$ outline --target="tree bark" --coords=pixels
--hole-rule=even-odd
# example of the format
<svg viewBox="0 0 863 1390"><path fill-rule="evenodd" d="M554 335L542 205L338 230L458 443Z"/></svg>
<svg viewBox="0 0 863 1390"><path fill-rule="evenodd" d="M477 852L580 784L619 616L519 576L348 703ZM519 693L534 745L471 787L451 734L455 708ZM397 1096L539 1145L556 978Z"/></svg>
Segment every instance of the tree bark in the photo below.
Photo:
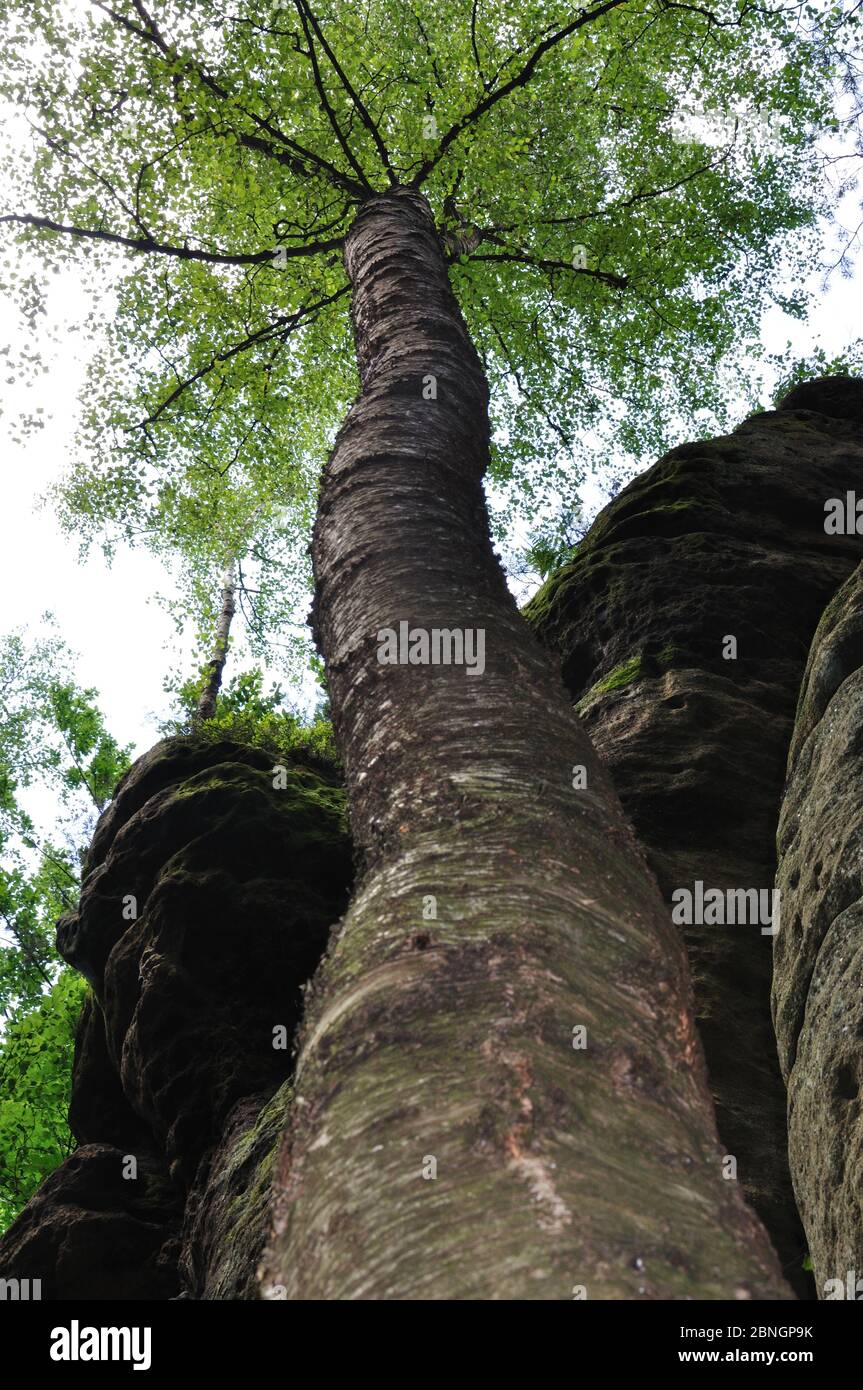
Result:
<svg viewBox="0 0 863 1390"><path fill-rule="evenodd" d="M222 602L213 649L213 654L207 665L208 675L197 706L193 723L197 724L215 716L217 698L220 690L227 657L230 630L235 611L236 571L236 561L232 558L225 567L222 578Z"/></svg>
<svg viewBox="0 0 863 1390"><path fill-rule="evenodd" d="M314 537L316 633L326 661L335 729L345 765L353 833L364 862L361 883L309 993L298 1062L294 1119L276 1173L273 1235L260 1273L265 1298L782 1298L790 1295L765 1232L723 1172L682 945L611 785L570 705L556 671L518 614L492 547L482 486L489 444L486 380L452 293L431 213L419 193L397 188L364 204L345 243L361 386L325 470ZM485 666L380 664L380 632L409 627L485 631Z"/></svg>

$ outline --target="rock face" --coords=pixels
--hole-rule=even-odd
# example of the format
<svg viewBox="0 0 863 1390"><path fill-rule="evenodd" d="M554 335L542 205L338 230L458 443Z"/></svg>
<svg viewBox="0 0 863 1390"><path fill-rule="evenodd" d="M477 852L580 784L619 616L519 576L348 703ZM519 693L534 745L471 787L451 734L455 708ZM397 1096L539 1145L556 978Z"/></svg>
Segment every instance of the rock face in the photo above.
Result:
<svg viewBox="0 0 863 1390"><path fill-rule="evenodd" d="M860 1109L863 1080L863 566L838 592L819 623L806 669L788 765L788 780L779 824L777 882L782 894L782 927L774 943L773 1002L780 1061L788 1087L789 1155L796 1196L808 1239L819 1296L837 1296L827 1281L863 1278L863 1114Z"/></svg>
<svg viewBox="0 0 863 1390"><path fill-rule="evenodd" d="M90 1144L80 1147L47 1178L0 1242L0 1266L4 1278L41 1279L41 1299L148 1300L176 1298L180 1288L178 1269L182 1204L157 1157L139 1150L134 1156L138 1170L134 1180L122 1176L128 1167L125 1151L106 1144Z"/></svg>
<svg viewBox="0 0 863 1390"><path fill-rule="evenodd" d="M825 605L863 556L863 537L825 534L825 502L863 484L863 381L834 377L795 388L776 411L754 415L728 436L676 448L634 481L601 513L571 562L550 578L526 609L526 616L560 660L565 681L637 830L666 898L679 889L773 889L775 867L775 831L797 695L812 635ZM802 1292L802 1240L784 1157L785 1100L770 1022L771 939L752 921L747 924L685 924L702 1032L722 1136L749 1197L770 1230L788 1276Z"/></svg>
<svg viewBox="0 0 863 1390"><path fill-rule="evenodd" d="M257 1275L263 1235L270 1208L272 1171L280 1149L292 1096L291 1083L287 1082L271 1097L251 1097L238 1105L226 1125L225 1136L215 1152L205 1179L191 1193L186 1206L181 1268L184 1286L192 1298L209 1300L252 1299L259 1297Z"/></svg>
<svg viewBox="0 0 863 1390"><path fill-rule="evenodd" d="M0 1268L12 1275L43 1277L43 1296L75 1296L165 1298L179 1293L180 1233L186 1207L182 1252L186 1296L249 1297L266 1208L259 1183L250 1178L275 1146L272 1100L291 1075L293 1038L301 1014L302 988L323 955L330 926L345 908L352 872L350 847L343 823L344 798L332 769L298 756L278 774L272 754L227 742L174 739L159 744L132 766L98 825L87 863L78 910L57 924L59 953L89 978L93 990L77 1034L70 1124L81 1148L50 1178L0 1243ZM113 1222L115 1292L99 1294L100 1239ZM218 1241L235 1242L239 1228L244 1234L236 1249L222 1251ZM225 1215L204 1226L197 1217L201 1211ZM131 1156L139 1178L122 1176Z"/></svg>

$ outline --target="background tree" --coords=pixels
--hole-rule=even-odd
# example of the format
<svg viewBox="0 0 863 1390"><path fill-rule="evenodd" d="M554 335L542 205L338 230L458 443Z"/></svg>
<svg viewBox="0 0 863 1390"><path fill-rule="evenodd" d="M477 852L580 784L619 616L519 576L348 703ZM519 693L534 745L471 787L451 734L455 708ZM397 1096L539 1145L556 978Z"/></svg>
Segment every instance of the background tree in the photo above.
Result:
<svg viewBox="0 0 863 1390"><path fill-rule="evenodd" d="M234 674L220 690L213 716L202 722L199 714L202 688L207 675L178 682L172 679L166 680L166 689L173 693L175 714L160 724L160 732L167 737L194 733L198 737L224 739L271 748L276 755L299 745L327 760L338 761L323 697L311 718L305 716L293 706L280 685L271 683L266 689L264 672L255 667Z"/></svg>
<svg viewBox="0 0 863 1390"><path fill-rule="evenodd" d="M41 1183L76 1146L67 1122L75 1034L87 983L71 969L65 969L33 1008L19 1011L6 1028L0 1040L0 1233L8 1227Z"/></svg>
<svg viewBox="0 0 863 1390"><path fill-rule="evenodd" d="M29 642L17 631L0 640L0 1230L10 1223L44 1178L71 1150L73 1140L66 1123L74 1033L85 989L82 979L62 964L54 948L54 922L74 906L79 893L81 856L91 837L97 815L104 808L128 763L131 749L121 747L107 731L92 689L81 689L74 680L72 656L46 617L45 635ZM47 807L49 827L37 825Z"/></svg>
<svg viewBox="0 0 863 1390"><path fill-rule="evenodd" d="M93 689L81 689L74 681L71 652L51 628L50 615L46 615L46 635L29 643L19 631L0 639L0 944L0 1011L9 1019L18 1009L31 1007L56 978L59 963L53 948L53 922L76 901L80 883L80 862L97 820L129 762L131 747L122 748L108 732ZM43 807L50 797L51 830L42 831L25 802L29 792Z"/></svg>

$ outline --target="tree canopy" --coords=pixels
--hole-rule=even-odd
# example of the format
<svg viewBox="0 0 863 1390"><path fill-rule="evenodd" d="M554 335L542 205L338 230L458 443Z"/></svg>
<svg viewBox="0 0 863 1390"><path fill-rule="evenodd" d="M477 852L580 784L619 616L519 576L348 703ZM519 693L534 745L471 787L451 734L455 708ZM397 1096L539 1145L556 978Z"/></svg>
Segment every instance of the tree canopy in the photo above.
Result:
<svg viewBox="0 0 863 1390"><path fill-rule="evenodd" d="M715 422L732 394L747 394L762 313L773 301L802 314L803 298L784 287L802 282L822 251L817 217L830 211L832 193L818 142L834 123L835 36L853 31L852 7L620 0L575 7L545 0L465 0L236 4L212 0L4 0L0 94L28 125L23 149L5 159L5 233L37 255L41 273L5 267L10 286L31 314L49 273L82 263L96 292L88 328L94 338L77 457L58 499L65 524L80 535L143 543L184 558L190 602L211 623L219 570L234 555L245 557L246 617L261 639L294 618L308 573L304 544L322 459L357 385L341 242L362 199L399 182L427 194L451 259L453 285L490 377L495 448L492 479L499 530L550 516L564 533L577 509L577 488L590 461L653 453L699 409Z"/></svg>

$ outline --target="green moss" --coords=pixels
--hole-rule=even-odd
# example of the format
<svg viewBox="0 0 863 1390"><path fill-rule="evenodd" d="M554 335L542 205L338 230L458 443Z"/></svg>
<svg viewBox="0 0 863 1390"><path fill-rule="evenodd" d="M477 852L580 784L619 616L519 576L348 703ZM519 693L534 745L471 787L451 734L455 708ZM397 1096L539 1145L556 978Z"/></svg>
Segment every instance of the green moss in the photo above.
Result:
<svg viewBox="0 0 863 1390"><path fill-rule="evenodd" d="M674 511L678 511L695 507L698 504L696 499L681 499L673 502L663 504L651 509L654 511L660 511L665 512Z"/></svg>
<svg viewBox="0 0 863 1390"><path fill-rule="evenodd" d="M614 668L607 676L593 686L576 706L579 711L596 697L613 690L625 687L644 675L644 666L643 657L639 654Z"/></svg>
<svg viewBox="0 0 863 1390"><path fill-rule="evenodd" d="M642 673L643 658L639 655L617 666L602 680L592 688L591 694L600 694L626 685L639 678Z"/></svg>
<svg viewBox="0 0 863 1390"><path fill-rule="evenodd" d="M285 766L286 786L278 789L279 809L293 813L307 810L325 812L328 817L337 820L341 834L346 822L346 795L341 787L333 785L315 770L292 761L284 765L274 760L272 768L251 767L242 763L226 762L192 776L174 786L171 792L172 799L179 800L198 796L203 793L263 784L267 790L273 789L277 766Z"/></svg>
<svg viewBox="0 0 863 1390"><path fill-rule="evenodd" d="M566 566L563 570L555 571L523 607L521 611L523 616L530 625L535 628L540 628L548 622L551 616L551 611Z"/></svg>
<svg viewBox="0 0 863 1390"><path fill-rule="evenodd" d="M266 1234L272 1190L272 1175L280 1150L293 1096L292 1084L286 1081L262 1108L253 1123L240 1131L218 1157L216 1170L209 1181L213 1205L208 1213L209 1245L206 1298L210 1300L255 1300L258 1296L256 1272Z"/></svg>

